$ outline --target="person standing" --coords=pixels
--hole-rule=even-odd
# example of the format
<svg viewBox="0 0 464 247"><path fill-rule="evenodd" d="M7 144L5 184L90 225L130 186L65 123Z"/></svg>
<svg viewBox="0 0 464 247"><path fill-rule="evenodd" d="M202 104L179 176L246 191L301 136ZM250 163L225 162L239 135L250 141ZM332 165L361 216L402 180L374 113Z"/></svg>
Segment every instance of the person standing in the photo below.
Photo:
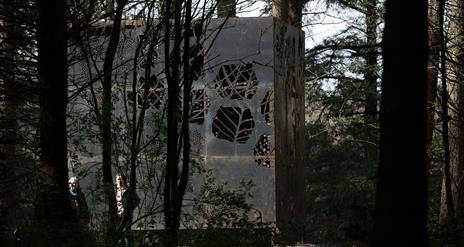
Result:
<svg viewBox="0 0 464 247"><path fill-rule="evenodd" d="M71 206L75 215L80 222L81 223L86 226L89 224L90 220L90 216L85 196L81 189L79 185L79 182L77 177L73 176L68 181L68 186L69 190L68 193L71 204Z"/></svg>
<svg viewBox="0 0 464 247"><path fill-rule="evenodd" d="M127 185L125 177L122 173L116 175L116 198L117 214L121 222L126 214L128 215L122 231L125 247L129 247L129 234L131 229L133 217L132 214L134 209L136 208L140 201L138 195L134 192L132 205L129 205L129 197L130 191ZM118 240L118 244L121 243L122 239Z"/></svg>

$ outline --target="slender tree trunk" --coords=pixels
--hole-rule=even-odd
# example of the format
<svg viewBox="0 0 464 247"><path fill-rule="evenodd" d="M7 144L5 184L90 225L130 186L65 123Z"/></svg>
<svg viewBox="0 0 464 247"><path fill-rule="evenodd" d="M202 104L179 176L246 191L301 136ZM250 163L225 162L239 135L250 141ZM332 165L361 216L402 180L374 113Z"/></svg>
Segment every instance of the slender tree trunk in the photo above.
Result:
<svg viewBox="0 0 464 247"><path fill-rule="evenodd" d="M152 67L156 45L158 44L157 40L147 35L143 35L143 37L139 42L136 48L133 62L133 72L132 91L137 92L137 87L141 81L137 80L139 72L137 60L138 62L141 55L145 56L147 60L144 66L144 78L148 79L144 81L143 88L143 96L142 109L138 112L138 104L132 104L132 114L130 128L131 141L130 150L130 162L129 193L128 202L126 208L130 209L134 209L134 197L136 196L137 178L138 155L140 154L140 149L143 137L144 129L144 121L149 104L148 103L149 99L148 98L150 90L150 80L152 80ZM119 223L116 234L117 239L121 239L124 233L123 231L129 220L131 215L127 214L123 214L123 216ZM146 54L142 54L142 45L148 41L149 43L149 47ZM152 27L152 22L147 22L145 28L147 33ZM151 12L154 7L154 2L149 6L148 11Z"/></svg>
<svg viewBox="0 0 464 247"><path fill-rule="evenodd" d="M38 14L37 40L38 48L38 77L40 84L40 152L39 187L41 199L39 218L45 225L64 225L71 215L71 209L69 203L67 187L68 174L67 161L66 107L67 101L67 43L66 34L65 1L59 0L37 0Z"/></svg>
<svg viewBox="0 0 464 247"><path fill-rule="evenodd" d="M181 13L179 5L176 0L176 6L174 14L174 33L171 33L171 22L172 14L167 7L171 5L171 0L166 0L165 5L165 49L165 71L168 84L168 93L167 136L167 159L164 183L164 212L165 228L167 236L167 246L177 246L178 241L176 221L174 216L175 208L175 198L177 190L178 170L178 143L179 139L178 126L180 113L179 104L179 95L180 91L179 84L179 69L180 55L181 27L180 20ZM174 36L174 44L171 50L170 41Z"/></svg>
<svg viewBox="0 0 464 247"><path fill-rule="evenodd" d="M444 154L443 176L442 189L440 212L440 223L445 224L450 223L454 228L456 223L456 217L454 205L454 200L451 172L450 134L449 129L450 118L448 109L449 99L448 88L447 57L447 42L445 38L444 26L445 0L441 0L438 2L439 22L440 44L440 71L442 75L442 91L441 95L442 123L442 139Z"/></svg>
<svg viewBox="0 0 464 247"><path fill-rule="evenodd" d="M382 88L380 123L381 130L380 143L380 156L374 220L374 235L373 242L374 246L429 246L427 231L427 184L426 161L426 116L427 36L427 0L402 2L391 0L386 0L386 15L383 45L384 69Z"/></svg>
<svg viewBox="0 0 464 247"><path fill-rule="evenodd" d="M364 105L365 109L365 116L364 118L366 126L365 136L364 137L368 143L378 143L378 128L373 127L378 121L378 89L377 91L378 83L378 64L377 31L378 13L377 0L369 0L364 7L366 11L365 17L366 35L366 45L371 46L366 49L365 62L365 69L364 76L366 84L365 93L365 101ZM365 145L366 160L374 162L377 161L378 155L378 149L377 145Z"/></svg>
<svg viewBox="0 0 464 247"><path fill-rule="evenodd" d="M440 33L441 28L440 28L439 1L441 0L430 0L428 13L429 27L428 25L429 35L429 57L428 62L427 85L427 138L426 140L428 153L430 153L430 149L432 142L434 125L435 103L436 105L437 89L439 68L440 50ZM430 168L430 155L427 155L427 167Z"/></svg>
<svg viewBox="0 0 464 247"><path fill-rule="evenodd" d="M236 15L236 0L217 0L217 5L218 17L221 18L235 17Z"/></svg>
<svg viewBox="0 0 464 247"><path fill-rule="evenodd" d="M182 168L177 192L175 200L176 206L175 214L177 227L180 227L180 219L183 200L185 194L189 179L190 157L190 137L189 124L191 97L191 86L192 82L190 64L190 36L184 34L184 43L182 64L183 66L183 93L182 126L181 132L182 144ZM191 12L192 0L186 0L185 7L186 7L184 27L183 28L188 33L190 32L192 19Z"/></svg>
<svg viewBox="0 0 464 247"><path fill-rule="evenodd" d="M449 37L449 57L450 63L449 68L448 92L444 92L450 95L449 102L449 157L450 165L449 163L450 180L452 195L452 202L454 209L456 220L461 222L464 215L464 124L464 87L463 83L464 79L464 17L464 4L460 1L454 0L450 1L451 11ZM452 219L453 208L445 205L447 212L441 209L441 214L442 218L448 218ZM445 167L445 173L448 171Z"/></svg>
<svg viewBox="0 0 464 247"><path fill-rule="evenodd" d="M102 137L102 154L103 158L102 162L103 182L108 208L107 242L111 243L112 242L117 241L115 234L116 220L116 201L112 173L112 110L112 87L113 63L119 42L122 16L123 10L128 0L118 0L116 9L114 15L114 21L104 60L103 75L103 84L102 82L103 92L100 125L100 129Z"/></svg>
<svg viewBox="0 0 464 247"><path fill-rule="evenodd" d="M367 84L367 88L365 94L365 106L366 120L371 123L378 121L377 120L377 101L378 103L377 83L378 75L377 77L378 70L377 47L376 49L377 41L377 23L378 19L377 12L377 0L369 0L365 7L367 13L365 17L366 31L366 44L372 46L371 48L367 49L367 53L365 57L366 67L365 76L365 80Z"/></svg>
<svg viewBox="0 0 464 247"><path fill-rule="evenodd" d="M178 233L180 226L183 198L187 187L189 175L190 150L189 129L188 125L190 101L191 94L190 89L191 82L190 75L190 57L189 53L190 45L190 36L182 36L183 33L190 33L192 17L190 12L192 4L191 0L187 0L185 4L184 20L182 28L182 1L176 1L176 4L173 18L174 24L173 34L170 29L172 15L166 9L165 28L165 39L165 71L168 83L168 107L167 124L168 128L167 159L164 183L164 205L165 227L167 237L166 242L166 246L178 246ZM183 101L182 110L179 108L180 104L181 85L183 85ZM179 161L182 152L182 168L179 173ZM166 0L166 7L171 4L170 0ZM170 40L174 40L172 48L170 46ZM184 46L181 50L182 41L184 41ZM179 132L179 123L181 123L181 128Z"/></svg>

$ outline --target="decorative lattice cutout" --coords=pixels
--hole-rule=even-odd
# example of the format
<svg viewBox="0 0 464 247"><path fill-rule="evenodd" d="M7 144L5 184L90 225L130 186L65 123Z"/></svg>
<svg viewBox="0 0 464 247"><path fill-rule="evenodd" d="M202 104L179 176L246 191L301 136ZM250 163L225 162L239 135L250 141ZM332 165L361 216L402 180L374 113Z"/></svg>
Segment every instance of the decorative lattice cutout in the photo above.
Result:
<svg viewBox="0 0 464 247"><path fill-rule="evenodd" d="M239 107L223 107L221 106L217 112L212 124L212 130L214 135L218 138L227 140L231 142L235 142L243 144L248 140L250 136L255 125L253 118L249 109L243 109Z"/></svg>
<svg viewBox="0 0 464 247"><path fill-rule="evenodd" d="M272 121L271 114L272 116L272 108L271 110L273 99L273 90L269 90L271 91L268 91L263 99L260 104L260 111L264 116L266 123L270 124Z"/></svg>
<svg viewBox="0 0 464 247"><path fill-rule="evenodd" d="M201 125L204 123L206 112L207 114L207 109L209 108L210 104L209 100L204 89L195 89L193 90L192 91L192 102L191 109L189 117L189 122L191 123L195 123Z"/></svg>
<svg viewBox="0 0 464 247"><path fill-rule="evenodd" d="M149 105L154 107L158 110L161 106L161 104L163 99L165 88L162 82L153 77L146 83L148 83L149 91L147 98ZM141 92L143 92L142 89Z"/></svg>
<svg viewBox="0 0 464 247"><path fill-rule="evenodd" d="M221 96L225 98L234 99L251 99L257 91L258 81L255 73L252 64L241 65L235 64L227 64L222 66L221 66L215 80L215 87L218 91Z"/></svg>
<svg viewBox="0 0 464 247"><path fill-rule="evenodd" d="M205 140L202 134L197 130L194 130L190 132L190 141L192 148L193 148L198 151L202 150L201 149L205 144Z"/></svg>
<svg viewBox="0 0 464 247"><path fill-rule="evenodd" d="M144 88L144 83L148 83L147 87L148 87L147 103L146 108L152 107L159 109L161 106L164 95L165 87L161 81L157 80L155 76L153 76L146 82L144 78L140 78L142 85L137 91L135 96L132 91L128 91L127 96L128 104L131 105L136 102L138 108L142 108L143 104Z"/></svg>
<svg viewBox="0 0 464 247"><path fill-rule="evenodd" d="M119 42L117 49L117 56L120 60L121 61L127 60L129 56L126 55L127 52L135 48L137 42L134 38L130 37L123 37Z"/></svg>
<svg viewBox="0 0 464 247"><path fill-rule="evenodd" d="M260 166L262 166L270 168L271 166L271 154L273 150L272 149L269 139L270 136L266 134L262 134L264 135L261 135L253 150L255 157L255 162Z"/></svg>
<svg viewBox="0 0 464 247"><path fill-rule="evenodd" d="M91 78L91 74L89 70L88 65L85 61L81 61L83 62L78 63L79 72L77 76L81 82L87 83L90 82Z"/></svg>
<svg viewBox="0 0 464 247"><path fill-rule="evenodd" d="M160 46L158 39L150 35L148 39L155 39L154 43L152 42L147 42L147 37L146 39L144 35L138 35L138 39L141 46L140 49L141 49L140 53L137 57L137 64L138 68L145 69L145 70L151 67L152 69L156 67L157 66L162 66L158 64L160 63L159 44ZM150 56L151 61L150 65L147 64L149 56ZM135 44L138 45L140 44Z"/></svg>

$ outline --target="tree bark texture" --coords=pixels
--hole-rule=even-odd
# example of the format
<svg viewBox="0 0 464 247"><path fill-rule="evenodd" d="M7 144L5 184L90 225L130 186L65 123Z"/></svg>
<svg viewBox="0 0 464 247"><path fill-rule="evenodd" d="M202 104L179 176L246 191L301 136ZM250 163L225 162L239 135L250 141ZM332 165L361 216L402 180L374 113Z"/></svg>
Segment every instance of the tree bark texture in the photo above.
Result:
<svg viewBox="0 0 464 247"><path fill-rule="evenodd" d="M272 15L280 20L285 23L288 24L292 25L296 27L301 27L302 25L302 18L303 0L273 0L272 3Z"/></svg>
<svg viewBox="0 0 464 247"><path fill-rule="evenodd" d="M380 121L380 160L379 164L374 222L374 231L373 242L374 246L429 246L427 231L427 186L426 153L426 98L427 82L427 0L420 0L403 2L387 0L386 5L385 26L383 42L384 71L382 85Z"/></svg>
<svg viewBox="0 0 464 247"><path fill-rule="evenodd" d="M37 0L38 14L37 39L38 49L38 77L40 84L40 155L39 182L41 201L39 215L39 220L48 225L63 225L71 216L71 208L69 204L67 185L68 179L67 156L66 106L67 102L67 45L66 32L65 1L57 0Z"/></svg>

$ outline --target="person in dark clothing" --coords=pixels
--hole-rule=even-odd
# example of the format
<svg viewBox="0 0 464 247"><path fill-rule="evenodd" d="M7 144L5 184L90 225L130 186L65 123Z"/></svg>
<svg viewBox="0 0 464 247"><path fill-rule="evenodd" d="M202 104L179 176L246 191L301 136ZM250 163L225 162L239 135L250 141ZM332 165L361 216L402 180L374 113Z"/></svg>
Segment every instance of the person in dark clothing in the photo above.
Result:
<svg viewBox="0 0 464 247"><path fill-rule="evenodd" d="M82 224L86 226L88 225L90 221L90 217L87 203L85 197L84 193L80 190L79 182L77 177L71 177L68 182L69 191L68 193L72 208L76 217Z"/></svg>
<svg viewBox="0 0 464 247"><path fill-rule="evenodd" d="M129 234L131 229L133 217L133 211L138 205L140 201L138 195L134 192L132 205L129 205L129 198L130 190L126 182L125 176L122 174L118 174L116 177L116 198L117 214L121 222L123 219L124 215L128 214L127 220L124 225L123 232L123 236L125 247L129 247ZM121 243L122 239L121 238L117 244Z"/></svg>

